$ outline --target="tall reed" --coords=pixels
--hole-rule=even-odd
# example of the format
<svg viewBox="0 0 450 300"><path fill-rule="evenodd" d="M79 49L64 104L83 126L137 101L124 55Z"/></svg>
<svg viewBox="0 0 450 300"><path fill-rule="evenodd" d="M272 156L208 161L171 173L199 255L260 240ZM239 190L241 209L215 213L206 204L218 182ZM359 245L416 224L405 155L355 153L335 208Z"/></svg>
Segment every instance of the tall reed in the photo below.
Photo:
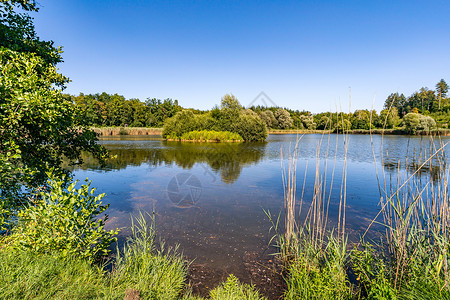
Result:
<svg viewBox="0 0 450 300"><path fill-rule="evenodd" d="M316 146L315 169L315 178L312 199L304 200L306 185L307 163L305 169L305 176L300 198L297 203L297 168L302 136L298 136L295 144L289 147L286 160L285 150L281 150L282 162L282 177L284 190L285 228L284 234L278 236L278 246L281 251L281 257L288 273L287 282L288 288L285 295L286 299L348 299L352 293L346 272L346 267L348 254L345 227L346 186L346 168L348 144L348 136L344 131L343 134L335 134L336 140L335 153L330 180L328 176L330 143L333 135L323 135ZM338 147L341 138L343 140L344 162L342 172L342 178L338 205L339 209L338 218L334 224L330 224L329 211L334 186ZM304 217L302 211L305 205L307 210ZM341 114L336 114L336 118L343 120Z"/></svg>
<svg viewBox="0 0 450 300"><path fill-rule="evenodd" d="M428 144L422 144L422 149L414 149L412 161L407 158L403 161L397 162L396 173L385 174L387 169L383 168L381 178L377 175L380 193L380 211L371 222L363 236L361 242L362 247L353 250L353 265L363 288L363 292L369 296L374 295L389 295L402 298L421 297L432 299L437 298L450 297L448 264L449 260L448 253L450 245L450 213L448 187L449 172L444 150L448 144L430 137ZM374 246L365 240L366 233L371 229L373 224L380 224L384 226L384 232L381 242ZM381 166L388 157L383 154L383 136L381 142ZM374 153L375 166L377 159ZM382 221L378 220L381 215Z"/></svg>

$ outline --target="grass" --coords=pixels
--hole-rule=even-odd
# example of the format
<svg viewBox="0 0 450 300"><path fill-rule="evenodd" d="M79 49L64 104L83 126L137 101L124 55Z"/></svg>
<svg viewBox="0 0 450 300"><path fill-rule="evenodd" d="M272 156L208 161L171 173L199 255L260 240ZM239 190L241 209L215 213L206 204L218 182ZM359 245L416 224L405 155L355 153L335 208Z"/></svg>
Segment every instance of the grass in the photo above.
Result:
<svg viewBox="0 0 450 300"><path fill-rule="evenodd" d="M142 215L133 222L131 237L112 263L112 272L106 272L102 266L94 265L87 260L73 256L62 256L58 253L39 255L30 251L0 251L0 299L124 299L126 294L132 292L139 295L143 299L179 299L183 298L187 273L187 266L182 256L176 253L176 249L167 249L155 247L155 233L153 223L148 223Z"/></svg>
<svg viewBox="0 0 450 300"><path fill-rule="evenodd" d="M73 255L64 255L58 252L43 254L31 251L17 250L11 251L0 248L0 299L164 299L201 300L202 298L191 294L186 284L187 272L187 264L182 255L178 254L178 248L166 248L164 242L156 243L155 225L153 216L140 214L138 218L132 218L131 235L127 240L122 249L117 249L116 257L110 261L110 266L92 264L89 260ZM219 300L265 300L252 285L241 284L235 276L230 275L228 279L210 292L210 299Z"/></svg>
<svg viewBox="0 0 450 300"><path fill-rule="evenodd" d="M321 163L317 152L316 161L314 192L303 221L296 218L302 214L303 200L303 190L298 204L296 198L296 169L300 137L293 150L289 149L287 165L282 162L285 208L284 232L275 236L285 268L287 288L285 295L285 299L450 299L450 256L450 200L448 190L449 171L443 149L448 145L441 142L437 145L431 136L430 145L417 153L414 162L399 162L397 174L384 175L379 179L380 193L380 212L373 220L359 242L350 250L345 232L346 182L346 154L344 160L338 214L338 219L335 224L330 224L328 213L335 169L333 165L331 183L327 184L327 160ZM365 236L374 224L382 224L385 229L378 243L366 241ZM351 282L349 278L350 273L355 274L356 280ZM400 164L407 166L406 172L400 171ZM278 222L273 222L274 228L278 229ZM344 141L344 147L348 147L348 141ZM346 139L347 132L342 137Z"/></svg>
<svg viewBox="0 0 450 300"><path fill-rule="evenodd" d="M226 300L230 299L243 300L264 300L265 298L260 295L254 288L255 287L245 284L241 284L235 276L231 274L224 283L221 284L210 292L210 300Z"/></svg>
<svg viewBox="0 0 450 300"><path fill-rule="evenodd" d="M192 131L184 134L180 137L173 135L168 135L168 140L194 141L197 142L240 142L244 141L242 137L239 134L227 131L213 131L203 130L201 131Z"/></svg>
<svg viewBox="0 0 450 300"><path fill-rule="evenodd" d="M391 186L387 184L386 175L383 171L383 177L380 184L383 188L380 204L382 208L380 212L385 228L383 239L376 247L369 244L364 240L361 241L362 248L355 251L355 268L365 291L368 295L374 294L381 286L383 290L391 290L399 298L410 298L416 295L422 295L427 299L441 299L450 297L450 287L449 258L448 253L450 246L450 200L448 192L448 183L449 173L445 156L443 151L447 145L440 142L437 147L435 141L431 138L429 147L425 147L418 155L417 161L413 164L404 163L407 167L406 172L402 173L398 171L394 178L396 185ZM430 174L425 179L422 175L424 169ZM381 249L382 255L376 253L375 248ZM440 171L433 174L436 169Z"/></svg>
<svg viewBox="0 0 450 300"><path fill-rule="evenodd" d="M354 294L347 275L347 265L349 254L347 247L347 240L345 232L345 190L346 184L344 179L341 184L341 188L339 204L339 217L337 223L330 230L328 214L334 178L335 166L333 164L333 174L331 180L327 179L328 160L320 160L320 150L316 152L315 180L313 196L307 207L304 219L301 223L297 216L302 215L302 209L305 203L303 198L305 186L304 180L300 199L297 202L297 164L301 137L298 137L293 149L289 148L286 162L282 148L282 173L284 193L285 218L284 222L285 228L284 233L278 233L275 238L277 246L280 250L280 256L285 268L287 288L285 292L285 299L350 299ZM273 228L278 232L279 221L275 222L268 212L269 219L274 223ZM332 135L327 135L328 140L324 140L325 134L320 141L329 144ZM342 178L346 179L346 164L344 164ZM336 139L342 138L347 139L346 135L335 135ZM316 149L322 149L319 144Z"/></svg>

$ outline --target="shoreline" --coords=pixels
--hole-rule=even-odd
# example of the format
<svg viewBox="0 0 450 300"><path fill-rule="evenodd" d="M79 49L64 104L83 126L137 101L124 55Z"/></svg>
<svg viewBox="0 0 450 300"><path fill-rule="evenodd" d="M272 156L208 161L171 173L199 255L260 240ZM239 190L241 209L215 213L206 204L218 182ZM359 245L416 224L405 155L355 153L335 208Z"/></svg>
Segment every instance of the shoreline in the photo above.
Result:
<svg viewBox="0 0 450 300"><path fill-rule="evenodd" d="M162 128L131 127L91 127L90 129L99 134L99 136L114 136L129 135L133 136L158 135L162 135ZM419 131L415 134L411 134L406 132L401 129L378 129L368 130L360 129L350 130L345 133L350 134L355 134L400 135L429 136L427 135L436 136L450 136L450 129L444 129L442 128L429 131ZM282 130L273 129L268 131L268 134L280 135L285 134L331 134L336 132L329 130L294 130L296 129ZM182 140L196 142L198 141L186 140ZM205 141L208 142L216 142L214 141ZM173 139L167 139L170 141Z"/></svg>

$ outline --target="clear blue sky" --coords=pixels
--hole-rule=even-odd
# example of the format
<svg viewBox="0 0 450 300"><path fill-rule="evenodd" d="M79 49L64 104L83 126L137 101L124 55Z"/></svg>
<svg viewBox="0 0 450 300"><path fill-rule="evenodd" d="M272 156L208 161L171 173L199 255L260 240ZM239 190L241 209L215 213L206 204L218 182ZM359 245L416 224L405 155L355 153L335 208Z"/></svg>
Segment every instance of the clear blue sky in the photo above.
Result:
<svg viewBox="0 0 450 300"><path fill-rule="evenodd" d="M148 97L179 99L181 106L209 109L226 93L233 93L246 106L263 90L277 105L315 112L335 110L337 105L348 111L350 86L352 96L351 109L371 108L375 96L374 108L380 110L386 97L392 92L403 92L407 96L423 86L433 89L442 77L450 84L450 1L378 1L156 1L72 1L40 0L41 12L33 14L39 37L64 46L64 63L59 65L60 71L72 79L66 91L73 94L105 92L122 94L128 98L134 97L144 100Z"/></svg>

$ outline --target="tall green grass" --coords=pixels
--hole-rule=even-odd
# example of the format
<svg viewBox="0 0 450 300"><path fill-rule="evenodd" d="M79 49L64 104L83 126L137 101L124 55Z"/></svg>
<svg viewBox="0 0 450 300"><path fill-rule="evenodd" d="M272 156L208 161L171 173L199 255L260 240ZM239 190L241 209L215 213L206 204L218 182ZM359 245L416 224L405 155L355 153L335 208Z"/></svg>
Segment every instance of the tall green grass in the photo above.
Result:
<svg viewBox="0 0 450 300"><path fill-rule="evenodd" d="M425 148L419 153L416 161L412 164L404 163L407 167L405 173L398 171L395 177L396 185L388 185L385 172L380 182L382 188L380 204L382 208L380 212L385 230L382 241L377 245L373 246L363 239L359 248L354 251L354 268L361 282L364 292L368 295L373 295L381 291L390 291L399 298L411 298L420 296L426 299L445 299L450 297L449 251L450 247L450 200L448 190L449 171L444 151L448 143L440 142L437 147L434 140L430 139L430 146ZM378 222L375 217L373 223ZM423 173L428 174L424 178Z"/></svg>
<svg viewBox="0 0 450 300"><path fill-rule="evenodd" d="M112 263L112 272L106 272L103 267L93 264L79 256L69 255L63 255L57 252L49 254L39 254L35 252L20 250L12 251L0 250L0 299L123 299L128 291L132 291L143 299L179 299L183 298L187 273L187 267L183 258L176 250L162 247L156 247L154 222L148 222L141 214L133 223L131 237Z"/></svg>
<svg viewBox="0 0 450 300"><path fill-rule="evenodd" d="M210 299L213 300L235 300L233 299L240 300L263 300L267 298L261 296L257 290L253 286L245 284L240 283L238 279L232 274L231 274L224 283L220 284L219 286L214 289L210 291Z"/></svg>
<svg viewBox="0 0 450 300"><path fill-rule="evenodd" d="M280 250L280 256L285 268L287 288L285 295L285 299L349 299L353 297L353 289L348 279L347 272L348 261L350 253L347 248L347 239L345 231L345 217L346 159L343 167L339 207L339 216L336 224L330 226L328 214L333 187L336 158L333 167L333 174L331 180L327 178L328 159L321 160L320 148L323 142L330 144L331 135L327 136L323 135L317 148L315 170L315 181L312 199L306 203L303 198L306 181L304 181L300 199L297 201L297 166L301 137L297 138L295 145L287 150L288 155L285 161L283 148L282 151L282 174L284 190L284 203L285 209L284 232L276 234L276 245ZM347 135L336 135L336 139L344 138L344 145L348 145ZM305 204L307 209L301 222L299 217ZM279 224L268 214L274 225L273 227L278 231ZM336 148L338 144L338 140L336 140ZM348 148L344 148L345 154Z"/></svg>
<svg viewBox="0 0 450 300"><path fill-rule="evenodd" d="M450 201L448 189L449 171L444 151L448 143L437 143L431 138L430 146L419 153L413 162L399 162L396 176L386 174L384 169L380 181L380 212L373 220L359 242L351 250L345 233L346 183L346 157L342 174L338 219L336 223L330 223L328 216L329 204L335 170L333 165L331 183L327 185L326 175L327 161L321 163L317 152L316 161L314 192L303 221L298 218L304 205L303 194L297 204L296 195L296 169L300 137L292 152L290 148L286 166L282 164L283 174L285 209L284 232L277 235L276 239L285 268L287 288L285 295L287 299L450 299L450 256ZM364 238L375 223L384 226L384 232L379 234L379 242L369 241ZM351 271L356 277L356 282L350 282L349 277ZM407 166L406 172L400 171L401 164ZM278 224L268 215L277 229ZM348 140L344 144L348 148ZM320 143L316 149L321 149Z"/></svg>

